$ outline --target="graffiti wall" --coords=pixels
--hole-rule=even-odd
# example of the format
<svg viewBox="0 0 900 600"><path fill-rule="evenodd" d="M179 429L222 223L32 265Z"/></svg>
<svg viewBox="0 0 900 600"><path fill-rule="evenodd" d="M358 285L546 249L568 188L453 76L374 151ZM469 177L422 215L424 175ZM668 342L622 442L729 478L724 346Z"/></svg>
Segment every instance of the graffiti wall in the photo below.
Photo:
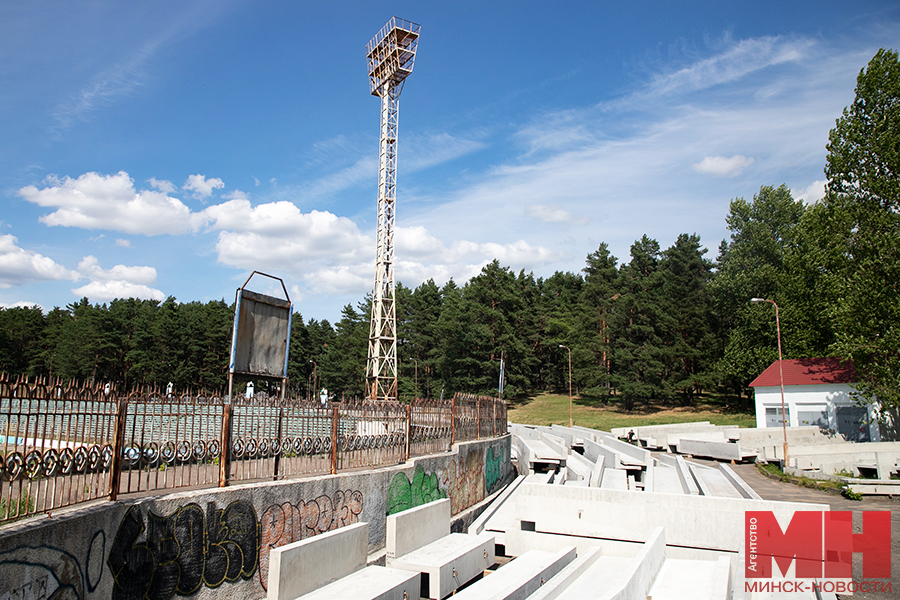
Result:
<svg viewBox="0 0 900 600"><path fill-rule="evenodd" d="M361 521L369 523L369 552L384 548L386 516L440 498L450 498L454 515L499 490L510 475L509 436L489 441L469 442L455 446L453 452L422 458L387 469L179 493L166 496L110 502L40 516L0 527L0 600L166 600L186 596L202 600L251 600L265 598L271 549Z"/></svg>

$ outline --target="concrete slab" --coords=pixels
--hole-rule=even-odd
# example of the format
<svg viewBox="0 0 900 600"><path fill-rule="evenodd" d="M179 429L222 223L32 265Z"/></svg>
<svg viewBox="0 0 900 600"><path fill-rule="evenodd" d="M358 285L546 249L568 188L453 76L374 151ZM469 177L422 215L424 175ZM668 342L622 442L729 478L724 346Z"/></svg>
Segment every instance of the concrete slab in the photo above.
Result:
<svg viewBox="0 0 900 600"><path fill-rule="evenodd" d="M550 600L558 597L559 593L585 574L603 554L599 548L590 548L583 552L579 551L577 558L570 563L554 577L528 598L530 600Z"/></svg>
<svg viewBox="0 0 900 600"><path fill-rule="evenodd" d="M336 598L351 600L406 600L419 597L421 585L421 574L417 572L380 566L370 566L300 597L303 600L332 600Z"/></svg>
<svg viewBox="0 0 900 600"><path fill-rule="evenodd" d="M603 489L614 490L627 490L628 488L627 472L623 470L619 469L604 468L604 473L602 478L600 487Z"/></svg>
<svg viewBox="0 0 900 600"><path fill-rule="evenodd" d="M695 481L689 467L681 456L675 456L675 465L682 488L683 494L694 495L700 495L700 490Z"/></svg>
<svg viewBox="0 0 900 600"><path fill-rule="evenodd" d="M659 493L678 494L684 493L677 471L675 467L659 463L654 468L653 484L652 488L648 488L644 491Z"/></svg>
<svg viewBox="0 0 900 600"><path fill-rule="evenodd" d="M576 453L570 453L567 459L566 465L569 480L589 480L594 463L584 458L580 455Z"/></svg>
<svg viewBox="0 0 900 600"><path fill-rule="evenodd" d="M386 555L388 559L407 554L440 538L450 534L450 523L451 509L450 500L446 498L421 505L386 517Z"/></svg>
<svg viewBox="0 0 900 600"><path fill-rule="evenodd" d="M531 550L513 560L494 572L454 595L454 600L525 600L576 558L576 550L573 545L555 552L550 552L539 550Z"/></svg>
<svg viewBox="0 0 900 600"><path fill-rule="evenodd" d="M712 496L730 498L742 498L744 497L728 478L717 469L693 463L688 463L702 494L706 496Z"/></svg>
<svg viewBox="0 0 900 600"><path fill-rule="evenodd" d="M267 600L292 600L361 569L366 566L368 538L368 523L361 522L309 538L272 549L269 555L269 567L267 593Z"/></svg>
<svg viewBox="0 0 900 600"><path fill-rule="evenodd" d="M480 574L495 562L495 539L492 534L484 533L474 536L452 533L408 554L387 561L389 566L418 572L428 575L428 597L434 599L442 599Z"/></svg>
<svg viewBox="0 0 900 600"><path fill-rule="evenodd" d="M762 500L761 496L755 491L727 465L723 464L719 464L719 469L722 473L725 476L744 498Z"/></svg>

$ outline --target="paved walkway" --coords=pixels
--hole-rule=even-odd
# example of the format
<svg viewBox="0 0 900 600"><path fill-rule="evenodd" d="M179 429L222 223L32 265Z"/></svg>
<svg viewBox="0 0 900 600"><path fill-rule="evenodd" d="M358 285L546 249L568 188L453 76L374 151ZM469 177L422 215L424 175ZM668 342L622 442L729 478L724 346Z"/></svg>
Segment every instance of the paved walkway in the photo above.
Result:
<svg viewBox="0 0 900 600"><path fill-rule="evenodd" d="M753 463L728 465L765 500L821 503L830 505L832 511L852 511L854 515L854 533L861 532L862 511L886 510L891 512L892 530L892 593L868 593L858 592L850 596L839 596L839 598L851 598L855 600L887 600L891 598L900 598L900 498L891 498L879 496L867 496L861 501L854 501L835 494L814 490L768 478L761 474ZM854 555L854 580L862 580L862 560L860 555ZM702 464L715 465L716 461L689 459Z"/></svg>

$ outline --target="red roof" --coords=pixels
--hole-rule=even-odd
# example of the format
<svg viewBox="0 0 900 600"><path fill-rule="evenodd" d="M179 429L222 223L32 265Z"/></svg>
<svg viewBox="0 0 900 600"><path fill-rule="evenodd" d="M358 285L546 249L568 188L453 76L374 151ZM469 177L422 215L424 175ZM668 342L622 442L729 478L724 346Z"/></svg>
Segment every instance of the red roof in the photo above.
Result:
<svg viewBox="0 0 900 600"><path fill-rule="evenodd" d="M859 381L851 362L838 358L808 358L806 359L795 359L782 361L783 374L785 386L796 385L840 384L853 383ZM780 386L779 362L775 361L749 385L753 387Z"/></svg>

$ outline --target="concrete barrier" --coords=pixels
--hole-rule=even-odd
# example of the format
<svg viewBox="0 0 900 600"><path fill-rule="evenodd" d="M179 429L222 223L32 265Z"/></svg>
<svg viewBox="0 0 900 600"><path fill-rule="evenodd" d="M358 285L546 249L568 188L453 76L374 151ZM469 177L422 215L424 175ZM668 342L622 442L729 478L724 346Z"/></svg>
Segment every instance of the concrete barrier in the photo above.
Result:
<svg viewBox="0 0 900 600"><path fill-rule="evenodd" d="M388 559L407 554L440 538L450 534L450 499L441 499L388 516L386 520L386 555Z"/></svg>
<svg viewBox="0 0 900 600"><path fill-rule="evenodd" d="M688 454L693 456L713 458L720 460L732 460L739 461L743 460L740 446L738 444L722 441L712 441L681 438L682 439L676 444L678 454Z"/></svg>
<svg viewBox="0 0 900 600"><path fill-rule="evenodd" d="M467 529L467 533L472 534L479 534L483 532L487 521L493 517L501 508L521 483L525 481L525 477L519 475L513 482L509 484L473 522Z"/></svg>
<svg viewBox="0 0 900 600"><path fill-rule="evenodd" d="M361 569L366 566L368 535L368 524L362 522L273 549L269 556L269 564L267 600L293 600L316 589Z"/></svg>
<svg viewBox="0 0 900 600"><path fill-rule="evenodd" d="M612 490L584 487L552 486L523 483L515 496L517 520L533 523L532 529L537 532L629 541L645 542L656 527L665 527L667 543L678 546L736 552L743 543L744 512L748 510L769 511L788 522L796 510L819 511L829 510L828 505L686 495L665 495L665 502L660 502L660 496L643 492Z"/></svg>

